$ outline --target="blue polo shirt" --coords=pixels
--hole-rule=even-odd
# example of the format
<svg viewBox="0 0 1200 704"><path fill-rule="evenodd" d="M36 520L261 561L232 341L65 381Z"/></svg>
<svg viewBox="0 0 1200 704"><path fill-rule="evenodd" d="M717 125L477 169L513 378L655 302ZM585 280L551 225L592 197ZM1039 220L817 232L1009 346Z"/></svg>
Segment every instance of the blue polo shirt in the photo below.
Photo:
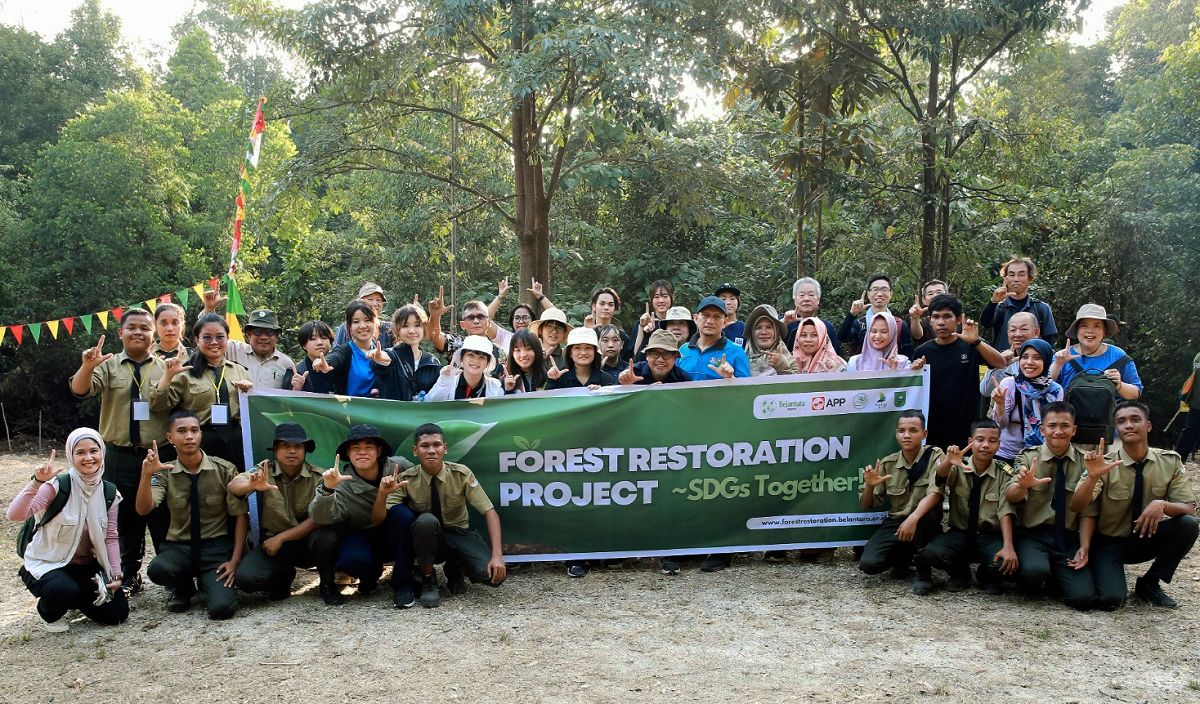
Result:
<svg viewBox="0 0 1200 704"><path fill-rule="evenodd" d="M1110 365L1125 356L1126 352L1115 345L1107 344L1107 348L1100 354L1093 356L1081 356L1077 361L1084 371L1089 371L1101 373ZM1145 390L1135 364L1131 358L1119 371L1123 382L1137 386L1141 392ZM1077 372L1073 364L1068 363L1060 371L1058 380L1065 390ZM1071 349L1072 353L1079 354L1080 350L1079 345L1073 345Z"/></svg>
<svg viewBox="0 0 1200 704"><path fill-rule="evenodd" d="M709 363L725 355L725 360L733 367L735 377L751 377L748 357L743 348L735 344L723 335L711 346L701 352L697 346L699 338L695 336L680 348L681 357L676 364L693 380L709 380L722 378Z"/></svg>

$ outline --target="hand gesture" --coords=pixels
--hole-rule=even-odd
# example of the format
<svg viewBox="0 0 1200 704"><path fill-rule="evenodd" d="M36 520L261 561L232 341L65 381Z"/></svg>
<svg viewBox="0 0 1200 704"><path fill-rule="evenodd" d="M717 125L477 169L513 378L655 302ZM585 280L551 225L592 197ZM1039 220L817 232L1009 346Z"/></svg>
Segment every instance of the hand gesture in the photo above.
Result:
<svg viewBox="0 0 1200 704"><path fill-rule="evenodd" d="M909 316L911 320L919 320L924 316L927 309L920 304L920 295L914 295L914 303L912 307L910 307Z"/></svg>
<svg viewBox="0 0 1200 704"><path fill-rule="evenodd" d="M1080 570L1087 566L1089 558L1089 547L1085 546L1080 546L1075 555L1075 556L1067 561L1067 565L1073 569Z"/></svg>
<svg viewBox="0 0 1200 704"><path fill-rule="evenodd" d="M727 379L734 377L734 369L726 360L726 355L722 355L719 359L717 358L710 360L709 367L715 371L720 376Z"/></svg>
<svg viewBox="0 0 1200 704"><path fill-rule="evenodd" d="M234 580L238 561L232 559L219 565L216 572L218 580L225 586L230 588L234 586Z"/></svg>
<svg viewBox="0 0 1200 704"><path fill-rule="evenodd" d="M771 351L766 354L769 365L774 368L779 366L781 359L781 354L777 351Z"/></svg>
<svg viewBox="0 0 1200 704"><path fill-rule="evenodd" d="M991 303L1001 303L1008 294L1008 290L1006 284L1002 284L995 288L991 297Z"/></svg>
<svg viewBox="0 0 1200 704"><path fill-rule="evenodd" d="M974 472L974 467L964 459L966 453L973 449L973 440L964 448L960 449L957 445L952 445L947 448L945 461L951 466L960 468L970 472Z"/></svg>
<svg viewBox="0 0 1200 704"><path fill-rule="evenodd" d="M172 469L172 465L162 463L159 458L159 452L157 446L157 442L153 440L152 445L143 461L142 466L142 474L154 474Z"/></svg>
<svg viewBox="0 0 1200 704"><path fill-rule="evenodd" d="M584 319L584 326L588 328L595 328L595 318L594 314L589 312Z"/></svg>
<svg viewBox="0 0 1200 704"><path fill-rule="evenodd" d="M1061 367L1072 361L1080 359L1081 355L1072 354L1070 341L1068 340L1064 348L1054 354L1054 363Z"/></svg>
<svg viewBox="0 0 1200 704"><path fill-rule="evenodd" d="M1023 489L1027 491L1033 487L1048 484L1054 479L1050 477L1037 478L1038 466L1038 459L1034 458L1029 467L1021 467L1018 473L1017 480L1018 485Z"/></svg>
<svg viewBox="0 0 1200 704"><path fill-rule="evenodd" d="M253 382L248 379L243 379L241 380L233 381L232 384L233 387L240 391L249 392L253 387Z"/></svg>
<svg viewBox="0 0 1200 704"><path fill-rule="evenodd" d="M1005 410L1006 389L1002 384L998 384L991 394L991 398L997 409L1001 411Z"/></svg>
<svg viewBox="0 0 1200 704"><path fill-rule="evenodd" d="M884 367L888 369L894 370L898 368L899 363L897 357L893 356L882 359L882 362Z"/></svg>
<svg viewBox="0 0 1200 704"><path fill-rule="evenodd" d="M953 333L955 337L970 344L973 344L980 339L978 323L970 318L965 318L962 327L962 332L957 332Z"/></svg>
<svg viewBox="0 0 1200 704"><path fill-rule="evenodd" d="M918 522L914 516L911 515L904 520L895 532L896 538L902 542L911 542L915 539L915 535Z"/></svg>
<svg viewBox="0 0 1200 704"><path fill-rule="evenodd" d="M509 281L507 275L500 280L497 290L498 291L497 298L504 298L510 290L510 286Z"/></svg>
<svg viewBox="0 0 1200 704"><path fill-rule="evenodd" d="M400 470L400 465L395 465L394 470L392 475L383 476L379 486L378 492L384 496L389 495L394 492L399 488L407 486L408 482L407 480L400 481L398 477Z"/></svg>
<svg viewBox="0 0 1200 704"><path fill-rule="evenodd" d="M373 340L369 349L365 355L367 359L381 366L389 366L391 362L391 358L382 347L379 343L378 337Z"/></svg>
<svg viewBox="0 0 1200 704"><path fill-rule="evenodd" d="M632 385L644 380L644 377L639 376L635 373L634 366L634 362L630 360L628 368L621 372L618 378L619 383L623 385Z"/></svg>
<svg viewBox="0 0 1200 704"><path fill-rule="evenodd" d="M279 535L266 539L262 544L263 549L266 554L270 556L275 556L284 544L284 542Z"/></svg>
<svg viewBox="0 0 1200 704"><path fill-rule="evenodd" d="M47 462L42 465L38 466L35 470L34 476L36 480L43 483L52 480L56 476L57 472L54 466L54 461L56 457L56 450L52 449L50 456Z"/></svg>
<svg viewBox="0 0 1200 704"><path fill-rule="evenodd" d="M924 368L927 363L926 357L920 357L910 363L910 370L915 371L919 371Z"/></svg>
<svg viewBox="0 0 1200 704"><path fill-rule="evenodd" d="M1000 352L1000 354L1006 366L1014 361L1015 357L1015 353L1012 349L1008 349Z"/></svg>
<svg viewBox="0 0 1200 704"><path fill-rule="evenodd" d="M531 283L531 287L527 288L526 290L533 294L536 299L541 299L543 296L543 284L532 278Z"/></svg>
<svg viewBox="0 0 1200 704"><path fill-rule="evenodd" d="M312 371L319 373L328 373L334 370L332 367L327 361L325 356L322 355L311 362Z"/></svg>
<svg viewBox="0 0 1200 704"><path fill-rule="evenodd" d="M502 556L494 556L489 560L488 567L488 574L492 584L499 584L503 582L506 577L506 566Z"/></svg>
<svg viewBox="0 0 1200 704"><path fill-rule="evenodd" d="M1122 464L1119 459L1108 463L1105 458L1105 452L1106 442L1102 437L1099 446L1097 450L1092 450L1085 453L1085 469L1088 477L1104 477L1114 468Z"/></svg>
<svg viewBox="0 0 1200 704"><path fill-rule="evenodd" d="M164 375L167 379L172 379L177 375L192 369L192 366L184 364L187 360L180 355L175 356L166 360Z"/></svg>
<svg viewBox="0 0 1200 704"><path fill-rule="evenodd" d="M457 371L458 368L457 365L452 362L448 364L441 367L439 374L443 377L448 377Z"/></svg>
<svg viewBox="0 0 1200 704"><path fill-rule="evenodd" d="M203 304L204 312L212 312L218 309L219 307L227 302L228 298L220 294L218 282L217 288L205 290L203 297Z"/></svg>
<svg viewBox="0 0 1200 704"><path fill-rule="evenodd" d="M868 466L864 467L864 481L867 486L873 488L884 483L893 477L891 474L881 475L880 461L877 461L874 467Z"/></svg>
<svg viewBox="0 0 1200 704"><path fill-rule="evenodd" d="M993 561L1001 563L1000 568L1000 573L1007 576L1015 573L1019 566L1019 560L1013 547L1009 545L1001 548L995 555Z"/></svg>
<svg viewBox="0 0 1200 704"><path fill-rule="evenodd" d="M105 335L101 335L95 347L86 349L82 354L82 363L85 368L89 369L94 369L104 362L112 357L113 353L102 354L102 350L105 340Z"/></svg>
<svg viewBox="0 0 1200 704"><path fill-rule="evenodd" d="M1148 503L1143 511L1134 523L1132 531L1134 535L1143 538L1147 538L1153 536L1157 529L1164 515L1165 501L1161 500L1153 500Z"/></svg>
<svg viewBox="0 0 1200 704"><path fill-rule="evenodd" d="M419 308L421 305L419 297L419 294L414 294L413 299L412 297L411 305Z"/></svg>
<svg viewBox="0 0 1200 704"><path fill-rule="evenodd" d="M431 320L439 319L446 311L446 307L444 303L444 286L441 286L437 298L430 300L428 306L428 315Z"/></svg>
<svg viewBox="0 0 1200 704"><path fill-rule="evenodd" d="M852 317L859 317L865 310L867 306L867 291L864 290L863 295L852 303L850 310Z"/></svg>
<svg viewBox="0 0 1200 704"><path fill-rule="evenodd" d="M292 366L293 374L291 381L292 389L296 391L302 391L307 381L308 372L299 373L294 363Z"/></svg>
<svg viewBox="0 0 1200 704"><path fill-rule="evenodd" d="M654 328L654 322L651 313L650 304L646 303L645 308L645 312L640 316L639 323L645 332L648 334L652 332Z"/></svg>
<svg viewBox="0 0 1200 704"><path fill-rule="evenodd" d="M517 376L505 373L503 377L504 387L507 392L515 391L518 380Z"/></svg>
<svg viewBox="0 0 1200 704"><path fill-rule="evenodd" d="M248 485L251 490L260 492L274 490L278 490L277 486L270 483L267 475L266 464L265 462L258 466L255 470L249 473L249 483Z"/></svg>
<svg viewBox="0 0 1200 704"><path fill-rule="evenodd" d="M782 321L786 326L791 324L799 319L798 313L794 310L789 310L784 313Z"/></svg>
<svg viewBox="0 0 1200 704"><path fill-rule="evenodd" d="M547 377L552 380L558 380L565 372L557 367L556 360L551 356L551 365L547 373Z"/></svg>
<svg viewBox="0 0 1200 704"><path fill-rule="evenodd" d="M337 486L353 478L349 475L340 473L340 455L335 455L333 467L323 472L321 477L326 488L333 491Z"/></svg>

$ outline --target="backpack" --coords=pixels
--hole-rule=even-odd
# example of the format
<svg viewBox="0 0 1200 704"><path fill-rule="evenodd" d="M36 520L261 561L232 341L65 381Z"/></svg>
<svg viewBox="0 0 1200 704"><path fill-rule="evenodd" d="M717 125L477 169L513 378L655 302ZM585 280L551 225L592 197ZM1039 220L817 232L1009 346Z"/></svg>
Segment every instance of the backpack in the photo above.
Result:
<svg viewBox="0 0 1200 704"><path fill-rule="evenodd" d="M19 557L24 558L27 546L31 543L39 529L55 518L64 508L69 498L71 490L70 476L66 472L55 476L58 489L51 502L43 512L41 521L32 515L24 521L18 531L16 543L16 552ZM117 490L116 485L111 482L102 481L106 508L110 508L115 500Z"/></svg>
<svg viewBox="0 0 1200 704"><path fill-rule="evenodd" d="M1079 444L1098 444L1102 438L1110 437L1113 413L1116 403L1116 387L1114 383L1103 376L1103 371L1120 369L1132 361L1129 356L1124 355L1101 371L1085 370L1077 360L1070 361L1074 374L1065 392L1065 399L1075 407L1077 431L1072 442Z"/></svg>

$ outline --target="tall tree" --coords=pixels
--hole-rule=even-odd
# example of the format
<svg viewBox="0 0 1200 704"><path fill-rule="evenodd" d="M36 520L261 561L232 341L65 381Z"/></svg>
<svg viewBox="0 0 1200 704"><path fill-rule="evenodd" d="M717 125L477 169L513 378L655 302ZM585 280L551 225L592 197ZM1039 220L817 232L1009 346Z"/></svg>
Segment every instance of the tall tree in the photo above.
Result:
<svg viewBox="0 0 1200 704"><path fill-rule="evenodd" d="M242 97L241 92L226 80L224 69L212 48L207 32L197 27L180 38L175 51L167 62L168 71L164 83L164 88L188 110L198 110L220 100L235 100Z"/></svg>

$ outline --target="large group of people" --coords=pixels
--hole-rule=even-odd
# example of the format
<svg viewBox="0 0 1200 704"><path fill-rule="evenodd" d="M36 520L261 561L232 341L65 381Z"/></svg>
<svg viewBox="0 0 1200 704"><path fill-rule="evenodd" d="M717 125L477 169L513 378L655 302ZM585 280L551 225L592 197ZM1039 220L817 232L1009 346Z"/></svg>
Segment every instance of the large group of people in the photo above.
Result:
<svg viewBox="0 0 1200 704"><path fill-rule="evenodd" d="M821 314L822 288L812 277L794 282L791 309L743 305L739 287L725 282L689 309L665 279L650 283L642 311L627 329L615 322L625 303L612 287L595 290L588 315L575 325L533 280L529 298L498 320L512 287L503 279L494 300L463 303L455 330L442 327L447 312L442 293L423 306L415 295L386 319L387 291L365 282L335 328L317 319L296 325L301 359L293 360L278 348L283 327L271 309L253 310L245 323L246 342L231 340L219 290L209 291L185 340L185 309L173 304L125 310L119 321L120 352L106 351L105 336L85 352L69 384L74 395L100 397L99 429L80 428L66 441L67 472L57 470L54 452L8 507L8 518L25 522L21 578L38 600L38 612L49 630L65 630L64 614L75 608L99 623L120 623L141 588L147 531L156 553L145 576L167 589L169 611L185 611L200 591L211 619L235 614L239 590L289 598L297 568L316 568L321 599L330 606L344 603L347 582L364 595L376 591L387 563L395 606L438 606L443 592L435 567L441 563L447 591L461 595L468 581L498 587L506 578L499 516L469 467L445 461L445 435L437 425L424 425L414 433L413 464L402 459L372 425L353 426L328 469L309 464L315 444L298 424L281 423L264 462L245 468L238 391L267 387L424 403L617 385L642 385L774 375L929 370L930 412L901 412L895 431L897 451L864 469L861 508L887 516L865 546L856 550L863 573L911 577L914 594L967 588L973 578L988 593L1010 588L1054 594L1076 609L1115 609L1127 599L1124 564L1153 561L1132 594L1160 607L1176 605L1162 589L1197 538L1196 504L1178 453L1149 447L1150 419L1135 361L1112 341L1119 323L1098 304L1082 305L1061 341L1050 305L1029 294L1037 267L1019 255L1002 267L1003 281L976 320L965 316L962 303L942 280L924 283L907 311L892 312L893 279L873 275L837 326ZM700 568L712 572L729 566L729 555L709 555ZM468 504L485 519L487 538L470 527ZM249 536L251 495L256 497L258 536ZM567 574L583 577L588 563L571 562ZM662 559L663 573L678 574L678 561ZM1189 381L1184 394L1200 402Z"/></svg>

